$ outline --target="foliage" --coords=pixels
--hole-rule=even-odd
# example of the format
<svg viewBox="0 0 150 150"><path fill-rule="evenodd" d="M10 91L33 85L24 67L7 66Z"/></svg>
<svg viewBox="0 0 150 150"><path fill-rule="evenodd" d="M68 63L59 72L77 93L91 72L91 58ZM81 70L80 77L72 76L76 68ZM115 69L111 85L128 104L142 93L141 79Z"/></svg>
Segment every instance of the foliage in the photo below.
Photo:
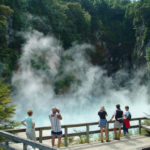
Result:
<svg viewBox="0 0 150 150"><path fill-rule="evenodd" d="M133 66L135 62L135 55L137 55L137 59L141 60L141 57L146 61L144 54L145 54L145 48L149 41L150 37L150 0L141 0L132 2L129 0L42 0L0 0L0 69L0 76L6 77L9 82L13 71L18 69L17 61L22 53L21 46L25 43L25 39L19 33L28 31L31 29L39 31L47 35L53 35L60 40L65 50L68 49L75 41L79 43L87 42L92 44L96 47L96 52L90 52L89 55L93 64L103 66L111 74L121 69L126 69L130 70ZM39 67L39 65L35 63L35 67ZM140 55L142 51L142 56Z"/></svg>
<svg viewBox="0 0 150 150"><path fill-rule="evenodd" d="M147 48L146 49L146 57L148 68L149 70L150 68L150 47L149 47Z"/></svg>
<svg viewBox="0 0 150 150"><path fill-rule="evenodd" d="M0 39L0 43L2 44L6 43L6 36L7 32L8 18L10 16L13 14L13 10L8 6L2 5L0 5L0 36L1 34Z"/></svg>
<svg viewBox="0 0 150 150"><path fill-rule="evenodd" d="M69 143L73 143L74 139L74 137L69 137L68 139Z"/></svg>
<svg viewBox="0 0 150 150"><path fill-rule="evenodd" d="M13 127L15 124L11 119L15 112L15 105L11 104L11 100L10 89L9 85L4 83L4 79L0 81L0 115L1 113L0 118L0 126L1 124L0 128L2 129L8 127Z"/></svg>
<svg viewBox="0 0 150 150"><path fill-rule="evenodd" d="M59 79L59 80L55 82L55 90L56 94L62 94L68 91L71 86L71 85L75 80L74 76L69 75L67 76L63 77L65 78Z"/></svg>

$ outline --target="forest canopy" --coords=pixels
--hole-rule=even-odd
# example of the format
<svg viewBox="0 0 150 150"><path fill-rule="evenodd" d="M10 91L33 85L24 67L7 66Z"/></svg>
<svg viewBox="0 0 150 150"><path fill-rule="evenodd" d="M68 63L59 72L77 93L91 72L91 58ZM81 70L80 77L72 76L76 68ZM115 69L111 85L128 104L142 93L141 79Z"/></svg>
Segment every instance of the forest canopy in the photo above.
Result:
<svg viewBox="0 0 150 150"><path fill-rule="evenodd" d="M96 50L89 53L93 65L103 66L110 74L117 71L121 68L129 70L139 66L149 64L150 30L150 0L144 0L133 1L127 0L10 0L0 0L0 76L6 78L9 82L13 73L11 72L18 70L18 61L22 52L21 47L25 40L23 36L18 32L25 32L31 29L41 32L45 35L54 35L63 45L64 49L68 49L72 44L73 42L84 43L89 43L95 46Z"/></svg>

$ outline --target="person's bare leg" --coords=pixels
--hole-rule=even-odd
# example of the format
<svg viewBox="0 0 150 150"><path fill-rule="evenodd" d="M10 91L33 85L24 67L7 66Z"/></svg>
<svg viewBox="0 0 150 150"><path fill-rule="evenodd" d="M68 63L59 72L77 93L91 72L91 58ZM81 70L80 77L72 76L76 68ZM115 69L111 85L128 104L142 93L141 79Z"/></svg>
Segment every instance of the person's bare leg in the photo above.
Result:
<svg viewBox="0 0 150 150"><path fill-rule="evenodd" d="M106 140L109 140L108 135L107 128L105 128L105 134Z"/></svg>
<svg viewBox="0 0 150 150"><path fill-rule="evenodd" d="M101 128L101 140L103 140L103 128Z"/></svg>
<svg viewBox="0 0 150 150"><path fill-rule="evenodd" d="M114 130L115 138L117 138L117 132L115 127Z"/></svg>
<svg viewBox="0 0 150 150"><path fill-rule="evenodd" d="M54 147L55 143L55 136L52 136L52 147Z"/></svg>
<svg viewBox="0 0 150 150"><path fill-rule="evenodd" d="M59 136L58 139L58 148L60 148L61 142L61 136Z"/></svg>
<svg viewBox="0 0 150 150"><path fill-rule="evenodd" d="M121 132L121 128L119 128L119 137L118 137L120 140Z"/></svg>

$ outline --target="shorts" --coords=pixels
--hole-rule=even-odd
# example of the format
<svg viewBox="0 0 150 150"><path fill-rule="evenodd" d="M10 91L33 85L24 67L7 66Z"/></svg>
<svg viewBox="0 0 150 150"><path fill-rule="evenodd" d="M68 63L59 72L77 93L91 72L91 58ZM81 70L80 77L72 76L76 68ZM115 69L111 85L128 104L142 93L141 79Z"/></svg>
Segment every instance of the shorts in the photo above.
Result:
<svg viewBox="0 0 150 150"><path fill-rule="evenodd" d="M122 123L118 122L120 121L115 120L114 124L114 128L118 128L117 129L122 127Z"/></svg>
<svg viewBox="0 0 150 150"><path fill-rule="evenodd" d="M99 127L104 128L106 128L107 120L105 119L100 119L99 123Z"/></svg>
<svg viewBox="0 0 150 150"><path fill-rule="evenodd" d="M29 139L35 141L36 141L35 129L31 128L27 128L26 131L26 135L28 140Z"/></svg>
<svg viewBox="0 0 150 150"><path fill-rule="evenodd" d="M61 137L62 135L62 131L58 132L51 131L51 135L54 136Z"/></svg>

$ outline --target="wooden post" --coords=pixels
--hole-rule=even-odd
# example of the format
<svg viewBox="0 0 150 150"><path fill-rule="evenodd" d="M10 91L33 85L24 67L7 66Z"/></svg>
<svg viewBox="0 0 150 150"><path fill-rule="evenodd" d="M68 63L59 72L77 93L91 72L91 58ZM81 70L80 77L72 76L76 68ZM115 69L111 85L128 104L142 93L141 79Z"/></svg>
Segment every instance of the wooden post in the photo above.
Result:
<svg viewBox="0 0 150 150"><path fill-rule="evenodd" d="M27 145L23 143L23 150L27 150Z"/></svg>
<svg viewBox="0 0 150 150"><path fill-rule="evenodd" d="M141 134L141 119L139 119L139 134Z"/></svg>
<svg viewBox="0 0 150 150"><path fill-rule="evenodd" d="M64 140L66 148L68 145L68 129L69 128L65 127L65 139Z"/></svg>
<svg viewBox="0 0 150 150"><path fill-rule="evenodd" d="M86 125L86 142L89 143L90 142L89 137L89 125Z"/></svg>
<svg viewBox="0 0 150 150"><path fill-rule="evenodd" d="M107 121L107 129L108 139L109 141L109 123Z"/></svg>
<svg viewBox="0 0 150 150"><path fill-rule="evenodd" d="M39 142L42 143L42 129L40 129L39 132Z"/></svg>

